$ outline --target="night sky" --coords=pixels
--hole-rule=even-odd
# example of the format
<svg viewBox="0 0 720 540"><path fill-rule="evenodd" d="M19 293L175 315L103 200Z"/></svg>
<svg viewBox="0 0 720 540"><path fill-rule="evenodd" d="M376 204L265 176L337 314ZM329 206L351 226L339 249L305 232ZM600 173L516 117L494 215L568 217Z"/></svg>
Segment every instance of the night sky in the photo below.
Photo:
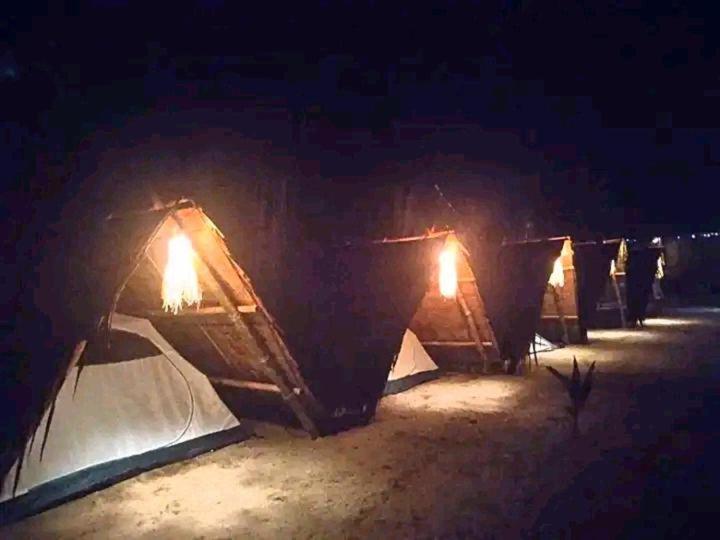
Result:
<svg viewBox="0 0 720 540"><path fill-rule="evenodd" d="M60 167L93 131L142 113L164 98L167 80L245 78L268 82L255 88L258 93L283 94L297 109L319 108L339 130L351 131L368 127L381 132L394 122L427 118L453 118L491 133L513 133L522 146L541 159L534 161L549 207L568 221L588 219L596 228L632 232L640 224L663 231L710 230L716 228L714 186L720 163L717 104L720 94L717 33L709 8L684 6L677 2L587 2L583 7L565 2L516 1L423 3L353 2L256 3L253 7L222 1L156 3L98 0L26 7L1 22L6 45L0 54L5 145L3 170L12 195L5 197L6 205L23 208L59 195L67 188L57 174L39 175L38 167ZM478 155L516 167L527 154L512 155L486 142ZM323 74L339 64L339 81ZM44 160L40 166L29 148L40 148ZM355 163L361 171L376 166Z"/></svg>

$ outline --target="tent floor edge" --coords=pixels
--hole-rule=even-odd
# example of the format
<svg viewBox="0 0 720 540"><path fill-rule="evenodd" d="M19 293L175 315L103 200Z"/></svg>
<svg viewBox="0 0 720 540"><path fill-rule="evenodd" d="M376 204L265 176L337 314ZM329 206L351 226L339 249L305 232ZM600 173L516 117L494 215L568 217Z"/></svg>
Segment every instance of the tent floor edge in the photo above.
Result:
<svg viewBox="0 0 720 540"><path fill-rule="evenodd" d="M411 388L426 382L437 379L443 374L437 369L418 373L387 382L382 396L387 396L404 392Z"/></svg>
<svg viewBox="0 0 720 540"><path fill-rule="evenodd" d="M255 434L251 425L242 424L229 429L207 435L168 447L164 447L133 456L112 461L86 468L43 484L13 499L0 503L0 526L10 524L105 488L148 471L173 463L185 460L247 440Z"/></svg>

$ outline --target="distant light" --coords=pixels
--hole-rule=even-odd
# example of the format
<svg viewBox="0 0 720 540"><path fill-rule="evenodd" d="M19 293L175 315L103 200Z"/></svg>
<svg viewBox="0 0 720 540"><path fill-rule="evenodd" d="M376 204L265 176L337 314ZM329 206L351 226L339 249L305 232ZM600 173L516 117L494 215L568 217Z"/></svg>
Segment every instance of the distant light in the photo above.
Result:
<svg viewBox="0 0 720 540"><path fill-rule="evenodd" d="M696 239L696 235L694 234L692 234L691 237L692 239Z"/></svg>
<svg viewBox="0 0 720 540"><path fill-rule="evenodd" d="M661 237L655 237L654 239L653 237L652 243L658 245L662 243Z"/></svg>
<svg viewBox="0 0 720 540"><path fill-rule="evenodd" d="M665 275L664 268L664 259L662 255L660 255L657 260L657 265L655 278L659 280L663 279Z"/></svg>

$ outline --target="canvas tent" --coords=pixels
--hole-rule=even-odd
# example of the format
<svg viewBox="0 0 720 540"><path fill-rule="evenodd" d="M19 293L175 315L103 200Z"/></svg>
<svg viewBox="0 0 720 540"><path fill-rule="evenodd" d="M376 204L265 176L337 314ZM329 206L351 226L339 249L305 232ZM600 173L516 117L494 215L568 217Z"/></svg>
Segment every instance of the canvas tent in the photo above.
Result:
<svg viewBox="0 0 720 540"><path fill-rule="evenodd" d="M22 361L25 365L14 379L3 380L3 403L16 411L5 425L0 463L3 486L23 479L23 458L33 447L49 447L57 415L66 401L68 380L83 392L95 371L95 353L113 342L121 314L148 321L166 343L203 376L232 418L267 418L295 423L314 436L369 422L386 385L393 358L425 291L428 276L434 271L432 254L439 246L436 241L317 249L307 244L291 253L282 268L282 296L266 293L279 287L260 271L253 282L229 253L223 236L206 214L191 201L183 200L164 207L110 217L99 229L82 237L79 253L51 252L57 255L57 286L52 288L57 311L51 314L52 330L38 337L39 353ZM162 309L164 280L172 239L183 234L191 245L202 300L199 306L183 307L175 314ZM244 251L261 248L250 229L244 239ZM262 300L258 291L262 290L278 320ZM42 425L41 441L32 439ZM119 400L122 387L116 377Z"/></svg>
<svg viewBox="0 0 720 540"><path fill-rule="evenodd" d="M533 343L531 344L530 353L536 353L547 352L552 351L558 349L558 346L554 344L550 341L546 339L542 336L536 333Z"/></svg>
<svg viewBox="0 0 720 540"><path fill-rule="evenodd" d="M247 437L247 432L219 397L205 376L177 353L147 320L114 314L109 348L88 349L82 377L78 377L79 366L71 367L59 390L52 409L48 409L26 445L21 461L16 461L0 487L0 514L5 522L33 513L111 482L164 463L191 456Z"/></svg>
<svg viewBox="0 0 720 540"><path fill-rule="evenodd" d="M411 330L406 330L401 347L389 374L384 393L386 395L399 393L424 382L437 378L439 374L439 368L424 348L418 338Z"/></svg>

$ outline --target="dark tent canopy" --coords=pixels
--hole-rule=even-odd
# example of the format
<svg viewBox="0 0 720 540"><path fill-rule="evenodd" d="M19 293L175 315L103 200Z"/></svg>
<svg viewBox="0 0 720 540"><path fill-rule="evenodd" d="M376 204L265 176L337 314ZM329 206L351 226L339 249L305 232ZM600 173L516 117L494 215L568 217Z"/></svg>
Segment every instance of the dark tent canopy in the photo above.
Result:
<svg viewBox="0 0 720 540"><path fill-rule="evenodd" d="M661 247L644 246L630 249L628 255L626 285L626 294L628 317L628 325L634 326L643 322L647 315L647 310L652 291L652 286L657 269L657 261L663 251Z"/></svg>
<svg viewBox="0 0 720 540"><path fill-rule="evenodd" d="M577 277L579 312L580 321L584 332L595 324L597 310L596 306L603 293L608 282L611 262L618 256L618 244L607 242L589 242L587 243L577 243L573 244L575 266Z"/></svg>
<svg viewBox="0 0 720 540"><path fill-rule="evenodd" d="M499 346L501 358L511 360L511 370L527 354L538 327L545 289L555 260L559 256L563 243L563 239L506 244L494 244L464 233L470 246L471 260L481 293Z"/></svg>

